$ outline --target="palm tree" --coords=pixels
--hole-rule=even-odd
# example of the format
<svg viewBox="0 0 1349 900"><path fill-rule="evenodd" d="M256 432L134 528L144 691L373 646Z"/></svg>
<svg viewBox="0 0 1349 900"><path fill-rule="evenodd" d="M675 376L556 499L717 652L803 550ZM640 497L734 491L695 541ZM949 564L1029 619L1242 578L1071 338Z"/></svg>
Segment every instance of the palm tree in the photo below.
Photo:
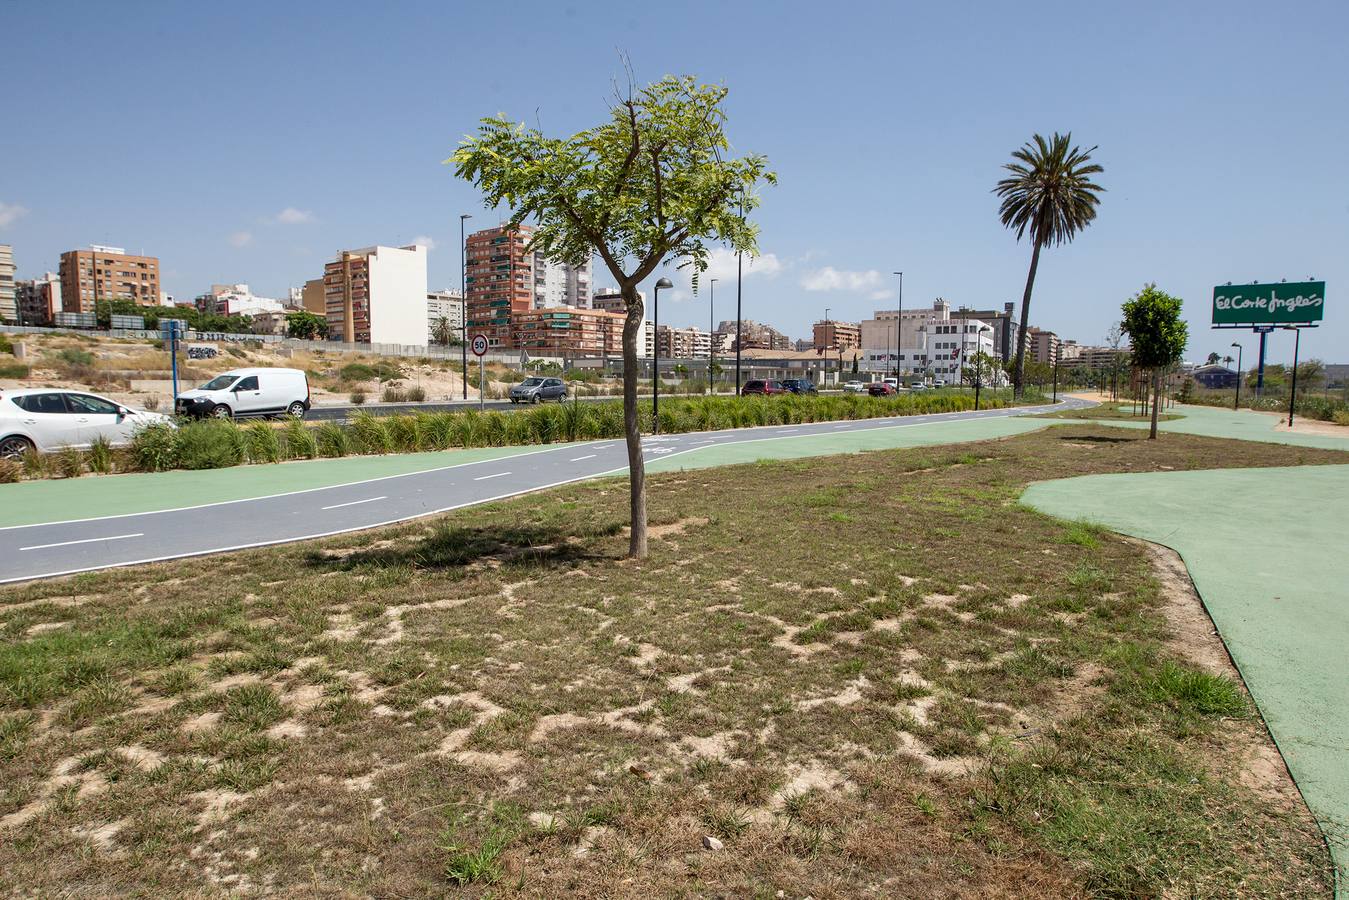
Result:
<svg viewBox="0 0 1349 900"><path fill-rule="evenodd" d="M1101 187L1090 180L1090 176L1103 172L1102 166L1089 162L1095 147L1085 151L1071 144L1071 134L1055 134L1048 141L1037 132L1032 140L1013 153L1014 162L1003 165L1010 175L997 183L994 192L1001 198L1000 217L1005 227L1015 230L1018 241L1028 232L1034 246L1023 298L1013 376L1015 397L1022 396L1028 314L1041 248L1070 241L1095 218Z"/></svg>

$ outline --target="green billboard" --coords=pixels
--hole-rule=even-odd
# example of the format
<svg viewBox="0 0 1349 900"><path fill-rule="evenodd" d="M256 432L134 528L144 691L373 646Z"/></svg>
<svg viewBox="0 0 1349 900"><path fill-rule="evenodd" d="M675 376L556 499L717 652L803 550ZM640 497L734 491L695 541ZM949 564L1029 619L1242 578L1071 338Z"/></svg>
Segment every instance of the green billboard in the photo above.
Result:
<svg viewBox="0 0 1349 900"><path fill-rule="evenodd" d="M1222 285L1214 287L1212 323L1216 325L1277 325L1319 322L1323 319L1325 282L1282 282L1269 284L1234 284Z"/></svg>

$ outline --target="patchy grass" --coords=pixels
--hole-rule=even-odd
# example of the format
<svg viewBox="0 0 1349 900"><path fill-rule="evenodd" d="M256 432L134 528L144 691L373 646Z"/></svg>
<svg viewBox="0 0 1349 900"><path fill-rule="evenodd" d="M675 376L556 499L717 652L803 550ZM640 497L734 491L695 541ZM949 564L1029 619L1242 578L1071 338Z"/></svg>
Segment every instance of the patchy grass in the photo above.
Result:
<svg viewBox="0 0 1349 900"><path fill-rule="evenodd" d="M1121 420L1147 422L1151 420L1151 414L1142 414L1140 405L1107 401L1093 407L1036 414L1032 418L1058 418L1063 419L1116 421ZM1184 418L1177 414L1158 412L1158 422Z"/></svg>
<svg viewBox="0 0 1349 900"><path fill-rule="evenodd" d="M1328 892L1327 856L1305 808L1247 785L1253 754L1273 752L1233 674L1184 655L1209 633L1176 633L1145 547L1094 527L1050 519L1015 502L1027 482L1097 472L1342 462L1334 452L1174 435L1150 443L1134 431L1071 424L1001 441L674 473L649 480L655 538L648 561L623 560L626 486L616 479L577 485L412 524L296 545L0 589L0 872L32 893L484 895L991 895L1314 895Z"/></svg>

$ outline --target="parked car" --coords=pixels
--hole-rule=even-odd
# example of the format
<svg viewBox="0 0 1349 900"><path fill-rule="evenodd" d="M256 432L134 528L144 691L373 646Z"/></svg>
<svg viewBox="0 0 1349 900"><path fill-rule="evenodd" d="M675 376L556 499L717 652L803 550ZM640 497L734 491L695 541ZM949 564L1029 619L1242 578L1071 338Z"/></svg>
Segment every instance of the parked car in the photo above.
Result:
<svg viewBox="0 0 1349 900"><path fill-rule="evenodd" d="M867 387L866 383L856 380L845 382L843 388L844 392L849 393L862 393L866 391Z"/></svg>
<svg viewBox="0 0 1349 900"><path fill-rule="evenodd" d="M180 393L177 408L178 414L195 417L236 418L285 415L301 419L311 406L310 391L306 373L299 369L262 367L237 369L223 373L197 388Z"/></svg>
<svg viewBox="0 0 1349 900"><path fill-rule="evenodd" d="M512 403L528 402L536 403L548 400L556 400L560 402L567 398L567 389L562 379L553 377L540 377L536 376L527 378L522 382L511 387L508 396Z"/></svg>
<svg viewBox="0 0 1349 900"><path fill-rule="evenodd" d="M893 395L897 393L896 387L892 384L885 381L871 383L867 387L868 393L872 396L880 396Z"/></svg>
<svg viewBox="0 0 1349 900"><path fill-rule="evenodd" d="M918 382L911 385L909 389L910 390L915 392L919 392L927 390L927 386L923 382Z"/></svg>
<svg viewBox="0 0 1349 900"><path fill-rule="evenodd" d="M782 383L774 380L750 380L745 383L741 391L741 396L784 394L788 392Z"/></svg>
<svg viewBox="0 0 1349 900"><path fill-rule="evenodd" d="M48 452L62 447L87 448L100 436L116 447L128 443L137 429L153 424L172 423L167 416L125 406L103 397L83 392L46 389L0 390L0 458L21 459L27 451Z"/></svg>
<svg viewBox="0 0 1349 900"><path fill-rule="evenodd" d="M819 393L817 388L809 379L788 379L781 382L783 388L790 393L806 395Z"/></svg>

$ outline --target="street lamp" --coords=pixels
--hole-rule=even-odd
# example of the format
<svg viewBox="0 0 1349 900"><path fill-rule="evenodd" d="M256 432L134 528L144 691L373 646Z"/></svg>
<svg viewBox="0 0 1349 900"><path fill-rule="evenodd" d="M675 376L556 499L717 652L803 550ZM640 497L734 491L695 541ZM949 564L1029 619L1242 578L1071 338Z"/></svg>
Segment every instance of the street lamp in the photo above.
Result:
<svg viewBox="0 0 1349 900"><path fill-rule="evenodd" d="M742 315L742 282L743 278L742 251L737 250L737 281L736 314L736 355L735 360L736 382L736 396L740 395L741 387ZM744 192L743 187L740 194L739 212L743 228L744 222Z"/></svg>
<svg viewBox="0 0 1349 900"><path fill-rule="evenodd" d="M659 383L660 379L659 368L659 293L661 289L669 289L674 286L668 278L661 278L654 284L654 293L653 310L654 314L653 341L654 366L653 373L653 434L659 434L658 402L659 398Z"/></svg>
<svg viewBox="0 0 1349 900"><path fill-rule="evenodd" d="M709 300L709 352L708 375L708 391L710 395L715 394L713 369L715 356L715 333L714 329L715 315L715 284L720 279L712 278L709 282L710 295Z"/></svg>
<svg viewBox="0 0 1349 900"><path fill-rule="evenodd" d="M1239 404L1241 380L1242 360L1242 345L1237 342L1233 342L1230 346L1238 349L1238 364L1236 384L1236 392L1234 400L1234 412L1239 408Z"/></svg>
<svg viewBox="0 0 1349 900"><path fill-rule="evenodd" d="M892 326L887 325L886 361L885 371L883 378L887 378L891 376L891 364L892 360L890 348L891 346Z"/></svg>
<svg viewBox="0 0 1349 900"><path fill-rule="evenodd" d="M461 232L461 316L461 331L462 381L463 399L467 401L467 332L468 310L466 287L466 252L465 221L473 216L469 214L460 214Z"/></svg>
<svg viewBox="0 0 1349 900"><path fill-rule="evenodd" d="M830 308L825 308L825 315L824 319L825 327L824 336L825 344L822 350L822 387L827 385L828 346L830 338L830 321L829 317L830 313Z"/></svg>
<svg viewBox="0 0 1349 900"><path fill-rule="evenodd" d="M902 336L903 280L903 271L896 271L891 273L899 277L898 311L896 323L896 339L895 344L897 357L901 354ZM898 377L900 370L897 359L896 364L896 379Z"/></svg>

